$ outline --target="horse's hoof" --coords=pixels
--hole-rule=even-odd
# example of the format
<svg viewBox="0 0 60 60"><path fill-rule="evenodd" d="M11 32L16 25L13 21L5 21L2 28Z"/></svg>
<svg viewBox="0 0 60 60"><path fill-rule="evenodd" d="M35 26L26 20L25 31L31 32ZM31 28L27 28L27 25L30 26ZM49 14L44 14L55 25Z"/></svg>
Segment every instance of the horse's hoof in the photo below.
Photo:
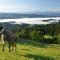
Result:
<svg viewBox="0 0 60 60"><path fill-rule="evenodd" d="M11 50L8 51L11 52Z"/></svg>
<svg viewBox="0 0 60 60"><path fill-rule="evenodd" d="M4 49L3 50L4 52Z"/></svg>

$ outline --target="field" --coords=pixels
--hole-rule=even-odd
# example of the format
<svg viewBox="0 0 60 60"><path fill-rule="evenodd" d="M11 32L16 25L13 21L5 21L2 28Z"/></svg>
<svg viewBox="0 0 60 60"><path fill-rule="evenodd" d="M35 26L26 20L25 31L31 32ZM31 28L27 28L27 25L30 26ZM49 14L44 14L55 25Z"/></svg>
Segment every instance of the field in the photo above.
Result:
<svg viewBox="0 0 60 60"><path fill-rule="evenodd" d="M20 39L17 43L16 52L13 51L9 52L7 47L5 47L5 51L3 53L2 49L2 46L0 46L0 60L60 60L60 45L53 44L49 44L37 43L33 41L21 39L21 41Z"/></svg>

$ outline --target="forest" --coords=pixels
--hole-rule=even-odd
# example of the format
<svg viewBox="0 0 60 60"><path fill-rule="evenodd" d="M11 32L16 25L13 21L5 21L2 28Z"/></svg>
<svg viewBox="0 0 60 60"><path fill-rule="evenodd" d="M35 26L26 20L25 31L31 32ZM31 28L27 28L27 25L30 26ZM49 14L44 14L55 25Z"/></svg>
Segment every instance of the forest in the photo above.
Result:
<svg viewBox="0 0 60 60"><path fill-rule="evenodd" d="M11 29L11 31L15 32L18 38L23 39L27 39L32 40L37 42L44 43L56 44L60 44L60 21L55 23L44 25L40 25L34 24L36 25L23 24L21 26L17 24L15 28ZM17 28L17 26L18 26L18 27Z"/></svg>

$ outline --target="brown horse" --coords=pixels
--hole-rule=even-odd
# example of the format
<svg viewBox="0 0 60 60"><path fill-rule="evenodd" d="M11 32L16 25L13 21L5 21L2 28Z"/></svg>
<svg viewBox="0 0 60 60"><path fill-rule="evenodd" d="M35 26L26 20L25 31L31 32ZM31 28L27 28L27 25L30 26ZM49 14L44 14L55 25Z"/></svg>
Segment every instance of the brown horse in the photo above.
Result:
<svg viewBox="0 0 60 60"><path fill-rule="evenodd" d="M5 42L8 42L9 48L9 52L11 52L11 48L12 46L12 50L16 50L16 34L6 29L2 29L2 33L1 38L3 42L3 52L4 50Z"/></svg>

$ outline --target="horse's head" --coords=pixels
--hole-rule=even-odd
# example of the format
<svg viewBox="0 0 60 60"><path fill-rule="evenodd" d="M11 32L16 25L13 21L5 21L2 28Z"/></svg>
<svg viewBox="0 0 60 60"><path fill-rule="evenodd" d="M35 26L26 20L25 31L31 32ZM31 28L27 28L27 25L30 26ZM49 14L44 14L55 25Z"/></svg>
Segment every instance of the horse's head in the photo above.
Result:
<svg viewBox="0 0 60 60"><path fill-rule="evenodd" d="M4 29L2 29L2 34L6 35L7 33L7 29L2 28Z"/></svg>

